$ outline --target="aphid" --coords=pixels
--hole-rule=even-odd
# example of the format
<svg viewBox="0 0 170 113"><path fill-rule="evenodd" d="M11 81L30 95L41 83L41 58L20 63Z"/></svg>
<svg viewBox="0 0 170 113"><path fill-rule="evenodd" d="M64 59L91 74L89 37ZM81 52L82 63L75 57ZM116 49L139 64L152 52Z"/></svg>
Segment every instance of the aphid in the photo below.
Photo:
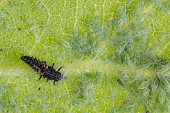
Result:
<svg viewBox="0 0 170 113"><path fill-rule="evenodd" d="M1 52L4 50L0 49L0 53Z"/></svg>
<svg viewBox="0 0 170 113"><path fill-rule="evenodd" d="M18 28L19 31L21 31L21 28Z"/></svg>
<svg viewBox="0 0 170 113"><path fill-rule="evenodd" d="M117 81L120 85L124 86L121 80L119 78Z"/></svg>
<svg viewBox="0 0 170 113"><path fill-rule="evenodd" d="M54 85L56 85L56 82L62 79L63 77L63 76L60 71L64 66L61 66L57 71L52 67L54 67L54 63L53 62L52 66L48 66L45 61L41 61L33 57L27 56L21 56L21 60L22 60L31 67L33 67L31 68L35 70L33 71L36 71L40 76L38 80L36 81L39 81L42 77L47 78L46 82L48 82L48 80L54 80Z"/></svg>
<svg viewBox="0 0 170 113"><path fill-rule="evenodd" d="M151 112L147 110L146 113L150 113Z"/></svg>
<svg viewBox="0 0 170 113"><path fill-rule="evenodd" d="M38 90L40 91L41 89L39 86Z"/></svg>

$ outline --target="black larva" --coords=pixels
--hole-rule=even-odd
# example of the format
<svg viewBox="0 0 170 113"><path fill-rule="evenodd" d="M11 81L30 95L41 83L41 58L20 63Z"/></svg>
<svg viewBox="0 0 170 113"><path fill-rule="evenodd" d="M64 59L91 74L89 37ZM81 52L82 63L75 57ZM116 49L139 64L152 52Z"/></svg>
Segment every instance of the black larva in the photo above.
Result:
<svg viewBox="0 0 170 113"><path fill-rule="evenodd" d="M56 85L56 82L62 79L63 77L63 76L60 71L64 66L61 66L57 71L52 67L54 67L54 63L53 62L52 66L48 66L45 61L41 61L33 57L27 56L21 56L21 60L22 60L31 67L33 67L31 68L35 70L33 71L36 71L40 76L38 80L36 81L39 81L42 77L47 78L46 82L48 82L48 80L54 80L54 85Z"/></svg>

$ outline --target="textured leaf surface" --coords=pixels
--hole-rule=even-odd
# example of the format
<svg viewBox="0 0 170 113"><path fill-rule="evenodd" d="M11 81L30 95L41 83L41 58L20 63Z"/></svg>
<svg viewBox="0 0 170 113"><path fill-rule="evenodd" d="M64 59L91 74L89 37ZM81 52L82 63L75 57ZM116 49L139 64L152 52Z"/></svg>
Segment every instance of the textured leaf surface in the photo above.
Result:
<svg viewBox="0 0 170 113"><path fill-rule="evenodd" d="M145 111L143 105L132 99L126 106L133 109L129 110L121 106L121 101L127 96L128 90L119 86L114 78L119 72L126 72L121 74L123 79L130 81L124 84L131 83L136 90L135 95L138 90L144 90L144 96L148 97L148 90L149 84L146 80L140 84L140 79L144 77L153 77L160 67L166 63L170 57L170 35L169 31L170 27L169 2L165 0L142 1L134 0L88 0L84 1L80 0L66 0L62 1L52 0L1 0L0 3L0 75L0 112L68 112L108 112L110 111L119 112L121 108L121 112L141 112ZM56 69L63 65L67 67L61 71L64 75L63 80L59 81L57 87L53 86L51 80L47 83L43 80L36 82L38 75L33 72L29 67L20 60L21 55L29 55L45 61L51 66L54 61ZM166 92L163 90L158 93L158 104L153 104L160 107L159 102L163 104L166 99ZM159 82L153 80L153 86L151 83L151 89L154 91L158 90ZM160 71L160 73L169 75L169 67ZM168 78L165 82L166 88L169 85ZM137 77L136 73L140 73L140 78ZM134 78L128 77L135 74ZM161 92L165 95L160 97Z"/></svg>

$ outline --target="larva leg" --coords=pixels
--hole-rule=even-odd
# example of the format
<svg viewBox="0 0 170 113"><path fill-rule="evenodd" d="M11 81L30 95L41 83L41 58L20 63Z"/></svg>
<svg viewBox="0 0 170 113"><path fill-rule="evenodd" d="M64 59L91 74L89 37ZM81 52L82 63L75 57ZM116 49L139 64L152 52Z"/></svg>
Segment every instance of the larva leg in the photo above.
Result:
<svg viewBox="0 0 170 113"><path fill-rule="evenodd" d="M49 79L47 77L46 81L47 83Z"/></svg>
<svg viewBox="0 0 170 113"><path fill-rule="evenodd" d="M59 71L66 66L62 66L57 70Z"/></svg>
<svg viewBox="0 0 170 113"><path fill-rule="evenodd" d="M40 78L36 81L39 81L42 77L42 75L40 75Z"/></svg>
<svg viewBox="0 0 170 113"><path fill-rule="evenodd" d="M54 62L52 65L52 69L54 66Z"/></svg>
<svg viewBox="0 0 170 113"><path fill-rule="evenodd" d="M54 81L54 86L57 86L55 79Z"/></svg>

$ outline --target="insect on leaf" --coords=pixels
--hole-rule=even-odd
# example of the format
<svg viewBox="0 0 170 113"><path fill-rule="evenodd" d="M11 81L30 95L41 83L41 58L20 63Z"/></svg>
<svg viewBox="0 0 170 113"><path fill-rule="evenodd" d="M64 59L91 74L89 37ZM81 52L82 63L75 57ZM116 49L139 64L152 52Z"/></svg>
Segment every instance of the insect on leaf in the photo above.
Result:
<svg viewBox="0 0 170 113"><path fill-rule="evenodd" d="M68 41L64 41L63 39L62 44L62 45L66 47L67 48L72 48L69 42Z"/></svg>
<svg viewBox="0 0 170 113"><path fill-rule="evenodd" d="M162 78L164 85L165 83L165 87L168 87L166 88L170 87L169 81L164 77Z"/></svg>
<svg viewBox="0 0 170 113"><path fill-rule="evenodd" d="M136 81L139 77L140 76L136 75L128 81L128 83L132 83Z"/></svg>
<svg viewBox="0 0 170 113"><path fill-rule="evenodd" d="M144 81L139 85L138 89L144 89L148 87L149 85L149 81Z"/></svg>
<svg viewBox="0 0 170 113"><path fill-rule="evenodd" d="M151 86L152 92L154 92L158 87L158 77L157 79L156 75L154 79L152 79Z"/></svg>
<svg viewBox="0 0 170 113"><path fill-rule="evenodd" d="M121 78L126 79L130 77L125 73L126 72L121 71L119 73L121 77Z"/></svg>
<svg viewBox="0 0 170 113"><path fill-rule="evenodd" d="M147 88L146 87L143 91L143 96L147 98L149 97L149 92L151 91Z"/></svg>
<svg viewBox="0 0 170 113"><path fill-rule="evenodd" d="M78 35L78 29L75 29L72 34L73 34L73 38L76 38Z"/></svg>
<svg viewBox="0 0 170 113"><path fill-rule="evenodd" d="M162 89L160 87L158 99L161 104L163 104L165 102L166 96L166 92Z"/></svg>
<svg viewBox="0 0 170 113"><path fill-rule="evenodd" d="M134 107L139 103L136 101L128 101L130 102L126 102L123 107L126 108L130 108Z"/></svg>

